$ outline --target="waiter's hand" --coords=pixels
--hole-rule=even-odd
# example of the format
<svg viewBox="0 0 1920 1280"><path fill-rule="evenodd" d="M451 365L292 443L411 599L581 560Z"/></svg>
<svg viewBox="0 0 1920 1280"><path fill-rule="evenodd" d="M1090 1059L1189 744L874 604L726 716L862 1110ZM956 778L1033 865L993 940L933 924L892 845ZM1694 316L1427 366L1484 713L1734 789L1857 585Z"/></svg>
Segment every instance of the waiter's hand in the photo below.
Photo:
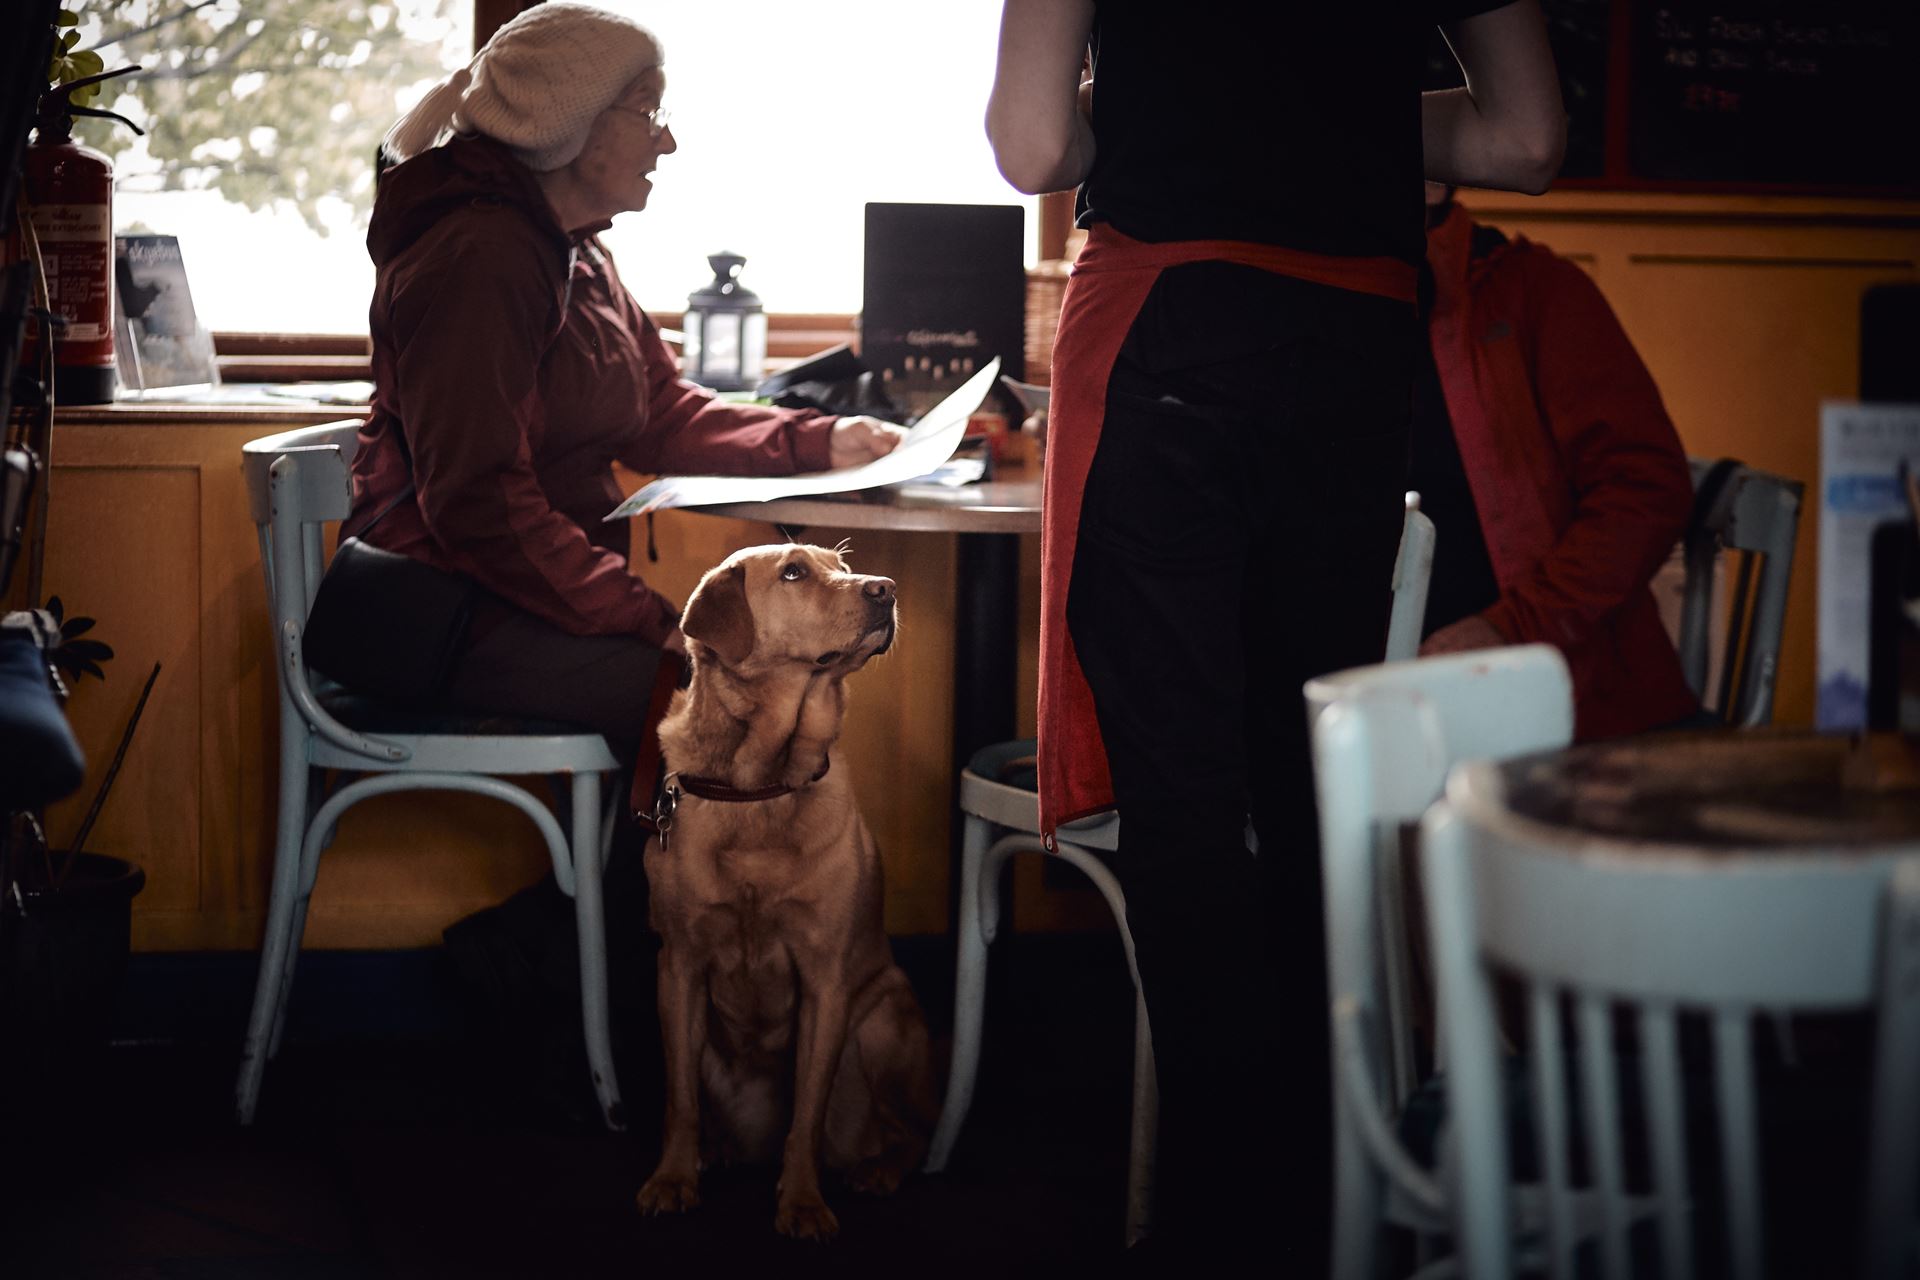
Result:
<svg viewBox="0 0 1920 1280"><path fill-rule="evenodd" d="M837 469L857 466L889 454L905 436L905 428L865 415L838 418L829 433L831 467Z"/></svg>
<svg viewBox="0 0 1920 1280"><path fill-rule="evenodd" d="M1481 616L1471 615L1437 630L1422 643L1419 649L1419 656L1433 656L1502 646L1508 643L1505 637Z"/></svg>

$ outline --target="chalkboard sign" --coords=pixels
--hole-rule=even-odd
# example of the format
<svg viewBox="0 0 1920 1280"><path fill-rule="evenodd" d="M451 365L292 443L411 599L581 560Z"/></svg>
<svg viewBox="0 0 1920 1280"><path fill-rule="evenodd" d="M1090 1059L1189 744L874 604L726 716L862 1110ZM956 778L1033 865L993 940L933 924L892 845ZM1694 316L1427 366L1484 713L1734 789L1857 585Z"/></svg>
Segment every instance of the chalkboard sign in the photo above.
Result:
<svg viewBox="0 0 1920 1280"><path fill-rule="evenodd" d="M1920 9L1913 0L1632 0L1629 165L1635 178L1737 183L1872 187L1910 184L1920 179L1920 142L1915 135L1914 69L1920 57Z"/></svg>

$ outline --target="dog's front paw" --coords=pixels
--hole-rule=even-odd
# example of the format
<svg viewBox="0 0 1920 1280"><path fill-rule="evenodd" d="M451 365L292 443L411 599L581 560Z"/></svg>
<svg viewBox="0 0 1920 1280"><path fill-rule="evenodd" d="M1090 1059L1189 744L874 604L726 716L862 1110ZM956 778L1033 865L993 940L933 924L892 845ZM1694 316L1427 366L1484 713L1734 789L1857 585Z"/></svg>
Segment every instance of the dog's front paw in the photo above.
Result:
<svg viewBox="0 0 1920 1280"><path fill-rule="evenodd" d="M796 1239L826 1242L836 1238L839 1229L836 1216L817 1194L809 1196L782 1194L779 1204L775 1224L776 1231Z"/></svg>
<svg viewBox="0 0 1920 1280"><path fill-rule="evenodd" d="M852 1189L862 1195L885 1196L894 1194L901 1184L905 1171L896 1162L877 1158L859 1162L847 1172L847 1180Z"/></svg>
<svg viewBox="0 0 1920 1280"><path fill-rule="evenodd" d="M655 1173L637 1193L636 1204L641 1213L648 1216L689 1211L700 1205L697 1176L663 1170Z"/></svg>

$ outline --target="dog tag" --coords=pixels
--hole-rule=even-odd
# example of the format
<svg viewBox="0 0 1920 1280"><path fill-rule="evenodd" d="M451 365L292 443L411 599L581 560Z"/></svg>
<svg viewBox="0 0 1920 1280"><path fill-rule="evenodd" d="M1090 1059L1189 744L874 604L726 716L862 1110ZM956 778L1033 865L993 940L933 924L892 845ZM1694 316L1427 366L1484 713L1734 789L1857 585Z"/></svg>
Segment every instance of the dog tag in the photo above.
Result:
<svg viewBox="0 0 1920 1280"><path fill-rule="evenodd" d="M669 779L662 787L655 806L653 821L663 853L667 849L669 833L673 824L680 792L677 786Z"/></svg>

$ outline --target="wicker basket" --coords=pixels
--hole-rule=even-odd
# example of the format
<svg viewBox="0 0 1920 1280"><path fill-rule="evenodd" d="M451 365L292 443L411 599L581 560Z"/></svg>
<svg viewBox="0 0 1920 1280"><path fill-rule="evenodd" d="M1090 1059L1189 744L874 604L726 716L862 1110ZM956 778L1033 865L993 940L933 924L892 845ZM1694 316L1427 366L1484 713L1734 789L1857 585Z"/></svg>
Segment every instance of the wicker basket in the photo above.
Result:
<svg viewBox="0 0 1920 1280"><path fill-rule="evenodd" d="M1040 385L1049 385L1053 346L1071 262L1063 260L1048 260L1039 263L1027 270L1024 341L1025 381Z"/></svg>

